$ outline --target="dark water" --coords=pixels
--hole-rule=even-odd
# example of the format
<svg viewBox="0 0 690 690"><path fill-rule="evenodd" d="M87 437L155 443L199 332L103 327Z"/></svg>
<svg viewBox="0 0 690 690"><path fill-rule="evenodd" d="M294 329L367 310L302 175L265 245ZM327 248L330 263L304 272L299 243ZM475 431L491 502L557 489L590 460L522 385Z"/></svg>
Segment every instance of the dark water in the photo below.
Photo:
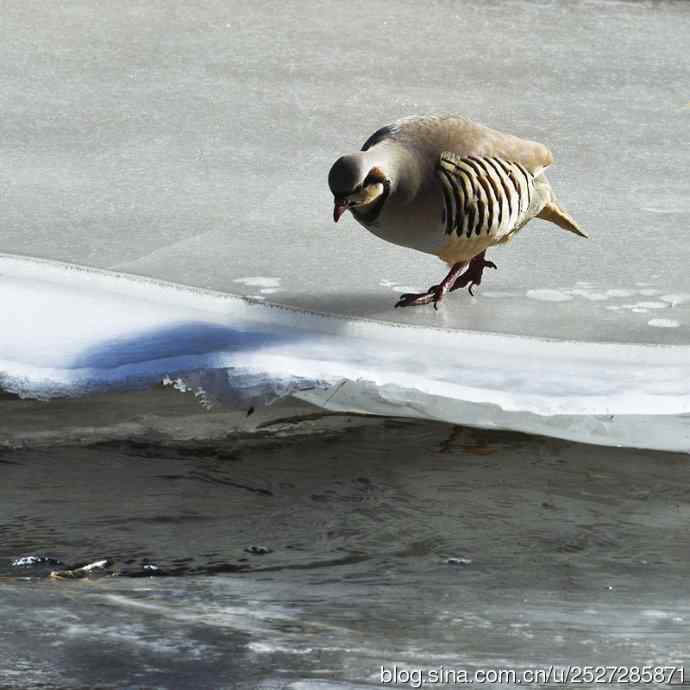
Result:
<svg viewBox="0 0 690 690"><path fill-rule="evenodd" d="M117 442L81 447L4 451L0 464L0 688L281 688L380 687L381 666L409 670L515 668L576 664L680 665L690 654L688 581L690 553L689 456L600 448L514 434L484 432L416 422L334 418L273 426L257 434L237 435L212 444ZM104 558L114 562L107 572L79 580L53 580L47 573ZM11 566L13 558L38 553L62 561L64 565Z"/></svg>

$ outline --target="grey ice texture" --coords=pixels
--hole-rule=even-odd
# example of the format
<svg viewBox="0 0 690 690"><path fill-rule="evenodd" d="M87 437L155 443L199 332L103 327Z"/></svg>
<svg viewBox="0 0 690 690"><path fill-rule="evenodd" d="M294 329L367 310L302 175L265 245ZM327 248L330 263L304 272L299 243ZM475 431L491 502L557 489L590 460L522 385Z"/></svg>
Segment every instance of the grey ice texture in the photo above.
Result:
<svg viewBox="0 0 690 690"><path fill-rule="evenodd" d="M124 271L225 291L259 295L268 300L335 313L429 326L589 340L687 343L690 330L688 127L690 123L690 5L680 2L430 2L421 10L414 2L302 2L280 10L268 3L210 2L175 5L160 1L107 4L90 1L5 4L0 36L0 140L3 219L0 250ZM557 158L550 176L562 204L593 237L589 243L536 220L508 246L490 252L500 270L488 273L477 300L455 293L437 314L431 309L392 310L399 290L435 285L446 269L437 259L383 243L348 218L334 226L326 177L330 165L340 154L356 150L376 128L401 116L432 111L461 112L493 127L545 142ZM272 279L263 289L247 281L255 276ZM618 298L610 290L628 291Z"/></svg>

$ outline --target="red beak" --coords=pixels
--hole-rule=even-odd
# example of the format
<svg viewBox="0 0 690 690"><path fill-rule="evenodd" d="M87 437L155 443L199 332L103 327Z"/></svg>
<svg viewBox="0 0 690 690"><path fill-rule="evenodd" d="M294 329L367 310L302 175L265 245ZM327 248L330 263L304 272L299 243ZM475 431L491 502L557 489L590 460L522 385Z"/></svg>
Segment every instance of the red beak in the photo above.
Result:
<svg viewBox="0 0 690 690"><path fill-rule="evenodd" d="M336 199L334 203L333 220L337 223L339 219L345 211L349 208L349 204L347 200L342 200Z"/></svg>

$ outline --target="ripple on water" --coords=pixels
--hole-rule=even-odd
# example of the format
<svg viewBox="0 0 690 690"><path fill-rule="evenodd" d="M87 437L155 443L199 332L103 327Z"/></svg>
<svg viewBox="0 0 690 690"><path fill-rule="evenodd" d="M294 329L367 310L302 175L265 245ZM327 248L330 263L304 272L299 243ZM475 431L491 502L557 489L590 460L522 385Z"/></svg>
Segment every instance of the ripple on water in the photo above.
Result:
<svg viewBox="0 0 690 690"><path fill-rule="evenodd" d="M546 655L567 661L587 647L593 664L632 663L643 657L670 663L687 652L686 547L683 538L690 504L677 472L687 456L589 446L507 432L494 432L430 423L343 418L339 424L329 417L283 423L258 435L229 437L215 442L126 442L5 453L0 498L6 520L0 527L0 574L18 579L16 584L4 582L0 608L5 630L3 664L22 677L22 687L48 686L33 670L50 669L50 687L153 687L193 690L225 683L266 688L265 678L278 678L275 688L333 669L323 687L355 688L339 679L359 682L382 665L416 667L432 664L491 666L499 655L507 665L538 664ZM84 551L112 556L118 568L141 571L138 576L49 582L32 568L11 568L9 558L44 555L35 549L47 544L70 562ZM626 496L627 513L621 517L619 496ZM650 594L647 583L652 579L663 584ZM408 604L422 592L421 606ZM148 577L159 571L178 577Z"/></svg>

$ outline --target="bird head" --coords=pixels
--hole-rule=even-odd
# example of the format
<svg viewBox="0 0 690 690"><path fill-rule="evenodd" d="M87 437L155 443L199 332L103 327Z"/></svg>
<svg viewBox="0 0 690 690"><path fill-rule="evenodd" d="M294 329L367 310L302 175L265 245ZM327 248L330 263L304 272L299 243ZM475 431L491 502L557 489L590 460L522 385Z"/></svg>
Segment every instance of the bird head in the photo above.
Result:
<svg viewBox="0 0 690 690"><path fill-rule="evenodd" d="M382 196L390 183L382 169L378 165L371 166L366 157L360 153L341 157L333 165L329 173L329 185L334 197L334 207L333 218L336 223L346 210L371 204Z"/></svg>

